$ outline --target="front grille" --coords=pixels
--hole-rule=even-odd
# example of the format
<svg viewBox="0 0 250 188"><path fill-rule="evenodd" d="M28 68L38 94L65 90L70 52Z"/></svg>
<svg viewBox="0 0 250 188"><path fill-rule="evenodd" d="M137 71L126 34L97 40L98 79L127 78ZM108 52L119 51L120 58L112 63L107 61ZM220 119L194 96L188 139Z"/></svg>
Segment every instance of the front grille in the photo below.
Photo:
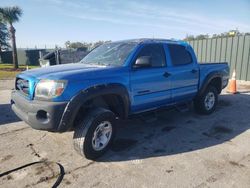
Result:
<svg viewBox="0 0 250 188"><path fill-rule="evenodd" d="M17 78L16 81L15 88L16 90L21 92L23 94L27 96L29 95L29 81L21 78Z"/></svg>

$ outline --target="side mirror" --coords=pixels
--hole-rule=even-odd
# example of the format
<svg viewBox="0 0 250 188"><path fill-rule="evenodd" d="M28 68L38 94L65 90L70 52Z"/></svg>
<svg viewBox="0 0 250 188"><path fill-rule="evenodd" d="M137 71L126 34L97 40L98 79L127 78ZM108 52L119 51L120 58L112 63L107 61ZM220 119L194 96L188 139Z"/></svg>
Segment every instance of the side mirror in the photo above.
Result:
<svg viewBox="0 0 250 188"><path fill-rule="evenodd" d="M140 68L151 67L151 57L149 56L142 56L138 58L137 57L135 64L134 63L134 68Z"/></svg>

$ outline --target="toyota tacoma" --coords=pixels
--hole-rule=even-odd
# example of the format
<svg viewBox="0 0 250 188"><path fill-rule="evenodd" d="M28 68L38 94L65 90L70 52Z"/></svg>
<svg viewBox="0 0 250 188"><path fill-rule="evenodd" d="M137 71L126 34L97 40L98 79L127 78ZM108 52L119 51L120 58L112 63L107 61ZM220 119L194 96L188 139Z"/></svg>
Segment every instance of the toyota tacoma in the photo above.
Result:
<svg viewBox="0 0 250 188"><path fill-rule="evenodd" d="M143 112L150 111L171 106L176 106L193 102L195 110L199 113L204 114L210 114L215 110L218 100L218 96L228 83L229 73L229 68L227 63L198 63L193 49L187 42L179 41L160 39L137 39L106 43L94 49L78 63L52 66L25 71L16 76L15 87L12 93L11 100L11 106L16 115L28 124L35 129L56 132L74 131L73 141L75 150L80 154L89 159L94 159L101 156L110 147L115 135L116 129L116 124L118 119L122 120Z"/></svg>

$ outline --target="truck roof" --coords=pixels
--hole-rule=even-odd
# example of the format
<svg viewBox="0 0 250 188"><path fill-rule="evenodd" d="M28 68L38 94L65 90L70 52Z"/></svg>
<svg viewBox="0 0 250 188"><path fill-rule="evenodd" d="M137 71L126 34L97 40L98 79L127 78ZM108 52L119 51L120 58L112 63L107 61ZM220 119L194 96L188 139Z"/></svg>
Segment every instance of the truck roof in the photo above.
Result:
<svg viewBox="0 0 250 188"><path fill-rule="evenodd" d="M125 40L115 41L118 42L134 42L139 44L140 43L164 43L177 44L187 46L188 44L187 42L180 40L172 39L168 39L152 38L140 38L138 39L131 39Z"/></svg>

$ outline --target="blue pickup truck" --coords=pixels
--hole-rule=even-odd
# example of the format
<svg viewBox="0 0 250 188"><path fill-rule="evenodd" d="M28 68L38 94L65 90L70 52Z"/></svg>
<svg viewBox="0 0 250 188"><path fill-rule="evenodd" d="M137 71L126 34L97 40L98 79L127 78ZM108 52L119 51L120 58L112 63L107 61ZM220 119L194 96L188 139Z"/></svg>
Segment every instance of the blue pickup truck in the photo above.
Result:
<svg viewBox="0 0 250 188"><path fill-rule="evenodd" d="M229 76L229 68L227 63L207 63L198 64L194 51L190 45L182 41L177 41L161 39L137 39L106 43L96 48L78 63L54 66L29 70L21 73L16 77L15 88L12 93L11 100L12 109L17 115L34 129L56 132L62 132L74 130L73 140L76 151L87 158L94 159L102 155L110 146L115 136L117 120L127 118L135 114L167 107L172 106L176 106L193 102L195 110L199 113L204 114L210 114L215 110L218 98L218 95L227 84Z"/></svg>

